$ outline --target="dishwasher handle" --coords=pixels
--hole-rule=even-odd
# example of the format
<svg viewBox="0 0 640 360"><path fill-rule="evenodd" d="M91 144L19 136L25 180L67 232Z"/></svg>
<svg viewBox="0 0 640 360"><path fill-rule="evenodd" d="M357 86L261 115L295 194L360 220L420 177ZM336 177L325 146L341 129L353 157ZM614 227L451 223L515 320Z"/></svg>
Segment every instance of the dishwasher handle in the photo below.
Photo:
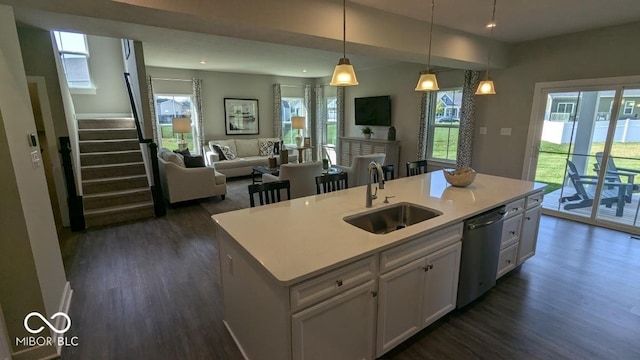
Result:
<svg viewBox="0 0 640 360"><path fill-rule="evenodd" d="M475 223L472 222L466 225L468 230L473 230L487 226L488 226L501 221L507 216L508 212L508 211L501 210L494 213L499 215L499 216L487 221L480 223Z"/></svg>

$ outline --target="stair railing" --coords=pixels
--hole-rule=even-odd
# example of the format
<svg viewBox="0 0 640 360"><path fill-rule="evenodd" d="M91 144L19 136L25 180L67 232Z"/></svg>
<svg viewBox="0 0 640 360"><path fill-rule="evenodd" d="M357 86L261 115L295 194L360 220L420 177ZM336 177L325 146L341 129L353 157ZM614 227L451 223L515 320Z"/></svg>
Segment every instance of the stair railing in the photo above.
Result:
<svg viewBox="0 0 640 360"><path fill-rule="evenodd" d="M139 144L146 144L149 155L147 160L151 162L152 172L152 179L151 190L154 206L154 212L156 217L167 215L162 191L157 154L157 144L151 139L144 138L139 118L134 96L129 78L130 74L125 71L124 77L127 88L133 115L138 138Z"/></svg>
<svg viewBox="0 0 640 360"><path fill-rule="evenodd" d="M60 137L60 151L67 192L67 203L69 210L70 226L72 231L81 231L85 229L85 222L83 208L83 199L81 195L78 195L73 168L73 163L71 157L71 151L72 153L70 138L68 137Z"/></svg>

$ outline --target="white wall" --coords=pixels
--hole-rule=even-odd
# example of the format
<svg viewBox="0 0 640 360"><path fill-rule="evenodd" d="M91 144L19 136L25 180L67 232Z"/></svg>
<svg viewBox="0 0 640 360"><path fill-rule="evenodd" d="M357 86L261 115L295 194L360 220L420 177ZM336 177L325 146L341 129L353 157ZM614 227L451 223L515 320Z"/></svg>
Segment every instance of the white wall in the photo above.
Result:
<svg viewBox="0 0 640 360"><path fill-rule="evenodd" d="M174 79L191 79L195 77L202 79L203 113L205 133L205 140L226 138L231 137L246 138L251 136L245 135L226 136L225 132L224 117L224 98L258 99L259 113L259 137L273 137L273 84L278 83L285 85L296 85L313 84L313 79L281 77L266 75L243 74L205 71L187 70L151 67L147 67L147 75L153 78ZM174 91L181 93L191 93L191 82L154 80L154 93L170 93ZM282 94L288 94L290 90L283 87Z"/></svg>
<svg viewBox="0 0 640 360"><path fill-rule="evenodd" d="M123 75L124 69L121 40L119 39L99 36L87 35L87 40L90 53L90 57L89 61L92 80L96 90L95 94L72 94L75 110L77 114L130 114L131 110Z"/></svg>
<svg viewBox="0 0 640 360"><path fill-rule="evenodd" d="M476 109L477 118L473 160L472 165L477 171L520 179L522 173L529 121L531 114L535 82L544 82L635 75L640 73L639 61L640 55L640 47L635 45L640 34L640 22L626 25L562 36L518 44L513 51L511 64L507 69L491 72L496 86L497 95L478 97ZM499 136L501 127L512 128L512 136ZM488 129L487 135L479 135L476 129L485 125Z"/></svg>
<svg viewBox="0 0 640 360"><path fill-rule="evenodd" d="M31 159L32 151L39 155L39 148L30 146L27 134L37 133L30 101L13 11L10 7L0 5L0 54L0 99L0 161L4 166L0 180L0 196L2 203L0 210L0 223L2 230L2 240L0 244L0 273L12 275L0 277L0 298L10 336L26 335L21 322L29 311L45 311L49 315L55 313L59 307L66 280L44 173L43 166L33 167Z"/></svg>

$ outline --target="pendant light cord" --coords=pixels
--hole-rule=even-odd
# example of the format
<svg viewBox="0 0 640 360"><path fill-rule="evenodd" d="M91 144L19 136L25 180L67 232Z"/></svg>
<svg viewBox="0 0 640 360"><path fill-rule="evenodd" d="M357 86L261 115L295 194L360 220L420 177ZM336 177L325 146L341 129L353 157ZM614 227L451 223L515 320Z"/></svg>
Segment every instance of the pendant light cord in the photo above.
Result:
<svg viewBox="0 0 640 360"><path fill-rule="evenodd" d="M346 0L343 0L343 58L346 58Z"/></svg>
<svg viewBox="0 0 640 360"><path fill-rule="evenodd" d="M431 20L430 25L429 40L428 53L428 57L427 72L431 71L430 70L431 51L432 45L432 36L433 28L434 14L435 0L432 0L431 11Z"/></svg>
<svg viewBox="0 0 640 360"><path fill-rule="evenodd" d="M498 0L494 0L493 4L493 8L490 32L490 35L489 40L490 40L488 53L487 68L486 75L486 79L489 80L489 70L491 58L491 54L492 44L491 42L494 29L496 26L495 19L496 5L496 1Z"/></svg>

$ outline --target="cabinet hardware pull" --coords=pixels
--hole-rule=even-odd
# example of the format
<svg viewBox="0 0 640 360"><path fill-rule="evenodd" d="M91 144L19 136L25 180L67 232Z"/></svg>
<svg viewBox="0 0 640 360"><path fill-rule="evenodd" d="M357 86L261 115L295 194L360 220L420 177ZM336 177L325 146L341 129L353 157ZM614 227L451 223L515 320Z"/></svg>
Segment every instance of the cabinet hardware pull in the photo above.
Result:
<svg viewBox="0 0 640 360"><path fill-rule="evenodd" d="M341 280L336 280L337 286L339 287L343 285L343 281Z"/></svg>
<svg viewBox="0 0 640 360"><path fill-rule="evenodd" d="M507 264L511 264L511 260L507 260Z"/></svg>
<svg viewBox="0 0 640 360"><path fill-rule="evenodd" d="M422 268L426 273L429 269L429 266L426 266L422 267Z"/></svg>
<svg viewBox="0 0 640 360"><path fill-rule="evenodd" d="M515 235L517 233L514 231L510 231L511 236L512 235Z"/></svg>
<svg viewBox="0 0 640 360"><path fill-rule="evenodd" d="M430 270L433 269L433 264L430 264L429 267Z"/></svg>
<svg viewBox="0 0 640 360"><path fill-rule="evenodd" d="M372 298L373 297L377 297L377 292L373 291L371 291Z"/></svg>
<svg viewBox="0 0 640 360"><path fill-rule="evenodd" d="M526 220L531 220L531 217L525 217Z"/></svg>

